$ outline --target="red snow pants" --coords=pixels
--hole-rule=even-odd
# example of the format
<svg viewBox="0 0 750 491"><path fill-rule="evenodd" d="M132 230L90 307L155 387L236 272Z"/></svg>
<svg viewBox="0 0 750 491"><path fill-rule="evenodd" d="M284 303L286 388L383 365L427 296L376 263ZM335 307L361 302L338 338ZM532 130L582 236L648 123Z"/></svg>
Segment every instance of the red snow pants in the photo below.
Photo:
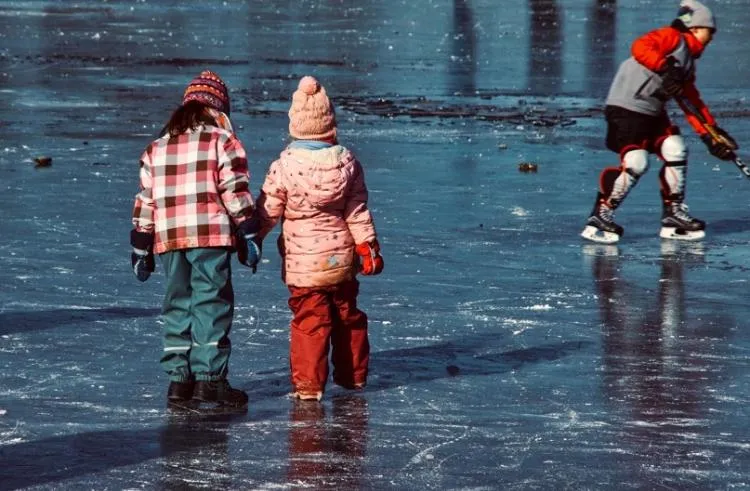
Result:
<svg viewBox="0 0 750 491"><path fill-rule="evenodd" d="M333 370L333 382L346 388L364 387L367 378L369 358L369 346L366 314L357 308L356 302L359 290L359 282L355 279L340 284L323 287L301 287L289 286L290 296L288 303L292 313L290 349L291 381L295 391L302 394L313 394L324 391L329 371L329 345Z"/></svg>

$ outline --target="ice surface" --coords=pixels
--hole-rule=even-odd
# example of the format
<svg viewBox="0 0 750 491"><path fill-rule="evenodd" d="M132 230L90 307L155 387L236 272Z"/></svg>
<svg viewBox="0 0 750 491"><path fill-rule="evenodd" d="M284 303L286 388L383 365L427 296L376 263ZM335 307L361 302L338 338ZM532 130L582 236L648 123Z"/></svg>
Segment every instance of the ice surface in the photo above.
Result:
<svg viewBox="0 0 750 491"><path fill-rule="evenodd" d="M708 222L707 238L697 245L660 241L657 161L617 215L627 232L619 246L584 245L578 236L593 201L600 169L617 161L604 147L601 105L610 79L633 37L671 20L678 2L593 0L372 2L59 2L29 1L0 2L0 451L0 489L116 489L193 488L216 489L742 489L750 486L748 282L750 226L749 183L732 164L716 164L672 107L692 149L688 193L691 211ZM159 369L162 272L140 285L129 270L129 218L137 183L137 158L178 102L185 83L204 67L217 70L231 86L234 125L250 153L253 190L285 143L289 97L301 75L318 75L337 104L341 138L363 161L386 264L384 275L362 280L361 304L371 320L372 365L368 389L359 395L331 387L321 404L299 404L288 398L288 308L273 246L257 275L235 268L236 312L230 380L250 393L249 413L236 417L171 415L164 410L166 379ZM743 146L750 142L747 108L750 46L746 41L750 13L741 0L714 0L720 31L699 64L698 86L719 120ZM35 170L33 158L52 156L52 167ZM519 173L519 162L538 163L538 173Z"/></svg>

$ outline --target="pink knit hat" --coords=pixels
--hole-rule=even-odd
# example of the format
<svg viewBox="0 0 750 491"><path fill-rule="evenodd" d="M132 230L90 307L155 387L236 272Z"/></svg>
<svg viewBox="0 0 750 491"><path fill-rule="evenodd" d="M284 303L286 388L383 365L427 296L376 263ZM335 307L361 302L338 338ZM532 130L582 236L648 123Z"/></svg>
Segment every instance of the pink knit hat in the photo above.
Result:
<svg viewBox="0 0 750 491"><path fill-rule="evenodd" d="M313 76L304 76L299 83L298 89L294 92L291 106L289 110L289 132L292 137L298 139L335 141L337 136L335 112L323 86Z"/></svg>

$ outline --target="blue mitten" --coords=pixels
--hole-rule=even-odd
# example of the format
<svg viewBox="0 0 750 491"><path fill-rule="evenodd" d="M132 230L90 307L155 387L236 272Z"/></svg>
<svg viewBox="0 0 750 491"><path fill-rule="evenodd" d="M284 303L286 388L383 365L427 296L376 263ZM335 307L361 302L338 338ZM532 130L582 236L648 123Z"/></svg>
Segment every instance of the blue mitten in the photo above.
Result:
<svg viewBox="0 0 750 491"><path fill-rule="evenodd" d="M135 230L131 230L131 244L133 248L131 255L131 264L135 275L138 280L142 282L147 280L155 269L155 259L152 251L153 245L153 235Z"/></svg>
<svg viewBox="0 0 750 491"><path fill-rule="evenodd" d="M238 259L240 263L252 269L252 272L255 273L262 256L262 242L258 235L260 229L260 225L257 218L253 217L242 222L239 226L237 232L237 248Z"/></svg>

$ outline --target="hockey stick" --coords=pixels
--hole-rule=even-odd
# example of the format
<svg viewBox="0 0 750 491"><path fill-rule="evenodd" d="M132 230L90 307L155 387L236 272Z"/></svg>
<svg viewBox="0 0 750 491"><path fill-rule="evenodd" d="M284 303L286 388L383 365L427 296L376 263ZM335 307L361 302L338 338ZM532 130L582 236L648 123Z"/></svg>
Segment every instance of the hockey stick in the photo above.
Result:
<svg viewBox="0 0 750 491"><path fill-rule="evenodd" d="M688 100L678 96L673 97L677 103L684 112L697 118L713 139L720 141L724 138L716 131L713 125L708 124L705 118L695 106ZM740 171L744 174L746 178L750 178L750 168L742 162L738 155L734 152L732 152L731 158Z"/></svg>

